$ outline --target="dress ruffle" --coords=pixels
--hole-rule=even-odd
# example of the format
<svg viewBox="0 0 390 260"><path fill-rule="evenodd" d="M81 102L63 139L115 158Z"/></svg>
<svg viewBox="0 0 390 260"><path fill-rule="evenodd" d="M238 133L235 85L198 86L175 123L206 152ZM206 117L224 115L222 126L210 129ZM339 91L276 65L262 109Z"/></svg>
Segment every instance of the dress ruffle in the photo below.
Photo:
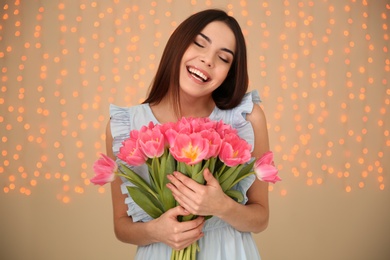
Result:
<svg viewBox="0 0 390 260"><path fill-rule="evenodd" d="M129 134L132 129L136 129L131 124L132 121L130 115L132 111L133 107L120 107L110 104L110 117L111 131L113 138L113 150L115 157L117 154L121 146L123 141L129 137ZM127 196L124 202L128 207L127 216L131 216L134 222L138 222L140 221L145 222L153 219L141 208L134 201L128 192L127 187L136 186L121 176L122 182L121 187L121 192ZM141 175L145 180L149 181L146 165L137 167L126 165ZM117 163L125 163L117 158Z"/></svg>
<svg viewBox="0 0 390 260"><path fill-rule="evenodd" d="M110 107L110 117L111 133L113 137L113 151L115 155L118 153L123 141L129 137L130 129L131 129L130 122L129 108L123 107L119 107L111 104Z"/></svg>

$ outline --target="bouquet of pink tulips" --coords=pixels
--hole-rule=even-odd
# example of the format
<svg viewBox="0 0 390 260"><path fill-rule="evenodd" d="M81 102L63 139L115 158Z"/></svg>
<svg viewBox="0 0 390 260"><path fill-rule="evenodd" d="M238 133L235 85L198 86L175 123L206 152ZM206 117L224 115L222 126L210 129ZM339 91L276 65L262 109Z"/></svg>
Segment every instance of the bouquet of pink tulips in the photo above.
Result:
<svg viewBox="0 0 390 260"><path fill-rule="evenodd" d="M110 158L104 155L94 163L95 176L91 179L92 183L101 185L114 180L115 175L122 176L135 185L127 188L130 195L141 208L153 218L157 218L168 210L176 206L177 204L171 192L166 186L168 182L167 175L177 171L181 172L199 183L204 184L203 172L207 167L221 185L223 192L240 203L244 199L244 195L239 191L232 189L238 182L248 176L255 173L260 180L274 183L281 180L277 175L278 171L273 164L273 152L268 152L256 161L251 156L251 146L243 139L239 137L235 129L221 121L213 121L207 118L183 118L177 122L156 125L151 122L148 126L144 126L139 130L130 131L129 139L124 140L117 156L122 162L118 165ZM198 244L194 243L188 247L179 251L173 250L171 259L196 259L196 253L199 249ZM146 181L128 166L138 166L146 163L148 167L150 183ZM197 216L186 216L180 220L184 221L195 218Z"/></svg>

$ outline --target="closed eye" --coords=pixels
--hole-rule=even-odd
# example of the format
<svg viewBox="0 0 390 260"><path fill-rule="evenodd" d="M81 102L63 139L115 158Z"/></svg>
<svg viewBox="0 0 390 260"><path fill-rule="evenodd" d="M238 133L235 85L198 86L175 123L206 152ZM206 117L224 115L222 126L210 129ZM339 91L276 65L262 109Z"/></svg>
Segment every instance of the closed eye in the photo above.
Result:
<svg viewBox="0 0 390 260"><path fill-rule="evenodd" d="M203 48L205 47L196 41L194 41L194 44L198 46L199 47Z"/></svg>
<svg viewBox="0 0 390 260"><path fill-rule="evenodd" d="M229 60L226 59L222 57L218 57L225 63L229 63Z"/></svg>

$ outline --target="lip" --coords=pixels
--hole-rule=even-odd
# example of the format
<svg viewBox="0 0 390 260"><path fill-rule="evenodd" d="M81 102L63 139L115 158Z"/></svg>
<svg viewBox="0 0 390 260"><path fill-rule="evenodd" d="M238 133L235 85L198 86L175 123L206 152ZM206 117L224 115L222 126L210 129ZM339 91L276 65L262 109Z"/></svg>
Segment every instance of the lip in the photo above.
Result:
<svg viewBox="0 0 390 260"><path fill-rule="evenodd" d="M206 83L210 81L211 79L210 75L204 70L201 69L195 66L187 65L186 68L188 74L190 78L194 80L198 83ZM189 72L190 68L196 69L196 70L200 71L203 75L207 77L207 80L205 81L202 80L197 77L195 77L190 71Z"/></svg>

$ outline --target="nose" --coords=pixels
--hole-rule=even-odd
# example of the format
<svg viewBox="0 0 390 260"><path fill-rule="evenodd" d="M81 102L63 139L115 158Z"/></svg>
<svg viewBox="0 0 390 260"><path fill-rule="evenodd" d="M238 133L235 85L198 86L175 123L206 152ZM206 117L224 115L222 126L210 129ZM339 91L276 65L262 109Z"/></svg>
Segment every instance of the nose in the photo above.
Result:
<svg viewBox="0 0 390 260"><path fill-rule="evenodd" d="M212 55L208 53L204 53L200 58L200 59L206 66L211 67L212 67L214 62L213 61Z"/></svg>

